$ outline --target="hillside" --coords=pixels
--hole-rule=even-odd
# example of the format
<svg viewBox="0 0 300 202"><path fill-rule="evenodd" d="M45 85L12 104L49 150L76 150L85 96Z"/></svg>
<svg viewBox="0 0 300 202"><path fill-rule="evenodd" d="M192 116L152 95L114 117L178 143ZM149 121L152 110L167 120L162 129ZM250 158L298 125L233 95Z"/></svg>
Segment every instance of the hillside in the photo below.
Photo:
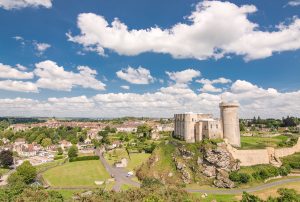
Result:
<svg viewBox="0 0 300 202"><path fill-rule="evenodd" d="M229 172L234 171L239 169L239 165L226 150L223 143L220 141L206 141L199 143L188 144L178 140L170 139L157 146L148 161L141 166L137 171L137 175L140 180L148 178L155 178L166 184L176 184L181 185L195 183L202 185L213 185L220 187L225 187L230 188L234 187L234 183L229 178Z"/></svg>

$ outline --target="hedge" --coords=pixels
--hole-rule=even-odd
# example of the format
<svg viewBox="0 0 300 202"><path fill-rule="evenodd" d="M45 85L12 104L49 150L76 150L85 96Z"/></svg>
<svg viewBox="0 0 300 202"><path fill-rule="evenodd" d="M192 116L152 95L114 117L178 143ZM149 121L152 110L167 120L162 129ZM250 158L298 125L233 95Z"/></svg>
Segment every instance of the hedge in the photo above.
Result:
<svg viewBox="0 0 300 202"><path fill-rule="evenodd" d="M78 157L74 157L69 159L69 162L81 161L92 160L99 160L99 156L82 156Z"/></svg>
<svg viewBox="0 0 300 202"><path fill-rule="evenodd" d="M54 157L54 160L58 160L63 158L65 156L61 155L58 155Z"/></svg>

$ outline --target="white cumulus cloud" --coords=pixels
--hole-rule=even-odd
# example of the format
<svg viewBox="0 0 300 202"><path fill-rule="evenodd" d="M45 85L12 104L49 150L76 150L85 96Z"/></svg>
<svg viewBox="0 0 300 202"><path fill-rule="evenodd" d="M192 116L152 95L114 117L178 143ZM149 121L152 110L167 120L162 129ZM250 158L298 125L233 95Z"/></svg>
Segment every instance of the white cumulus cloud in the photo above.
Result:
<svg viewBox="0 0 300 202"><path fill-rule="evenodd" d="M238 80L233 82L226 92L218 93L196 93L186 85L180 86L173 85L164 87L152 93L104 93L89 97L84 95L75 97L51 97L46 100L40 100L21 98L10 99L6 98L0 99L0 113L4 116L22 115L29 116L45 116L102 117L138 116L151 117L172 117L174 113L183 113L189 111L207 113L213 113L215 117L219 117L219 111L218 104L222 99L230 101L237 100L240 104L240 117L247 118L251 118L255 116L280 118L287 115L300 117L300 90L288 92L281 92L273 88L266 88L260 87L248 81Z"/></svg>
<svg viewBox="0 0 300 202"><path fill-rule="evenodd" d="M36 84L35 84L31 82L16 81L10 80L1 80L0 83L0 89L3 90L11 91L26 92L32 92L36 93L38 92L38 88L37 88Z"/></svg>
<svg viewBox="0 0 300 202"><path fill-rule="evenodd" d="M37 84L39 88L45 88L49 89L67 91L71 91L72 88L76 86L80 86L84 88L91 88L97 90L105 90L105 84L95 78L97 71L93 70L86 66L77 66L78 74L71 71L65 71L63 67L58 66L55 62L48 60L35 64L36 68L33 73L38 77Z"/></svg>
<svg viewBox="0 0 300 202"><path fill-rule="evenodd" d="M288 4L290 6L300 6L300 0L291 0L293 1L289 1Z"/></svg>
<svg viewBox="0 0 300 202"><path fill-rule="evenodd" d="M166 73L169 77L172 80L177 84L186 84L190 82L195 78L200 76L201 74L201 72L197 70L191 69L186 69L186 70L174 72L169 72L167 71Z"/></svg>
<svg viewBox="0 0 300 202"><path fill-rule="evenodd" d="M40 7L51 8L52 6L52 0L0 0L0 7L1 7L7 10L16 9L20 9L28 7Z"/></svg>
<svg viewBox="0 0 300 202"><path fill-rule="evenodd" d="M202 88L198 89L202 92L214 92L214 93L218 92L222 92L222 89L220 88L215 87L213 84L224 84L231 83L231 80L229 79L223 78L225 77L220 77L220 78L212 80L201 78L203 79L197 80L195 81L198 83L199 83L203 84Z"/></svg>
<svg viewBox="0 0 300 202"><path fill-rule="evenodd" d="M130 88L130 86L124 85L123 85L119 87L123 88L121 89L129 90Z"/></svg>
<svg viewBox="0 0 300 202"><path fill-rule="evenodd" d="M130 83L135 84L148 84L153 82L154 80L154 79L151 75L150 71L147 69L140 66L141 67L136 68L136 69L129 66L129 67L116 72L116 74L119 78L124 80Z"/></svg>
<svg viewBox="0 0 300 202"><path fill-rule="evenodd" d="M27 68L19 64L16 65L16 67L14 67L0 63L0 78L13 79L32 79L34 76L35 75L31 72L25 72L23 71Z"/></svg>
<svg viewBox="0 0 300 202"><path fill-rule="evenodd" d="M197 4L195 10L186 18L188 22L182 23L177 23L169 28L151 27L143 29L129 29L127 25L116 18L110 23L102 16L91 13L83 13L79 14L77 22L78 27L81 33L77 36L67 33L68 39L73 42L83 45L84 49L96 52L101 55L105 55L105 49L109 49L121 55L134 56L146 52L150 52L170 54L175 58L193 58L201 60L212 58L218 59L230 54L240 55L246 60L251 60L269 57L276 53L287 51L298 50L300 47L300 19L296 17L288 24L271 25L272 31L261 29L258 24L249 20L248 16L258 10L254 5L238 5L229 2L215 1L204 1Z"/></svg>
<svg viewBox="0 0 300 202"><path fill-rule="evenodd" d="M37 50L39 55L42 55L45 51L51 47L51 45L46 43L42 43L34 42L34 46L36 50Z"/></svg>

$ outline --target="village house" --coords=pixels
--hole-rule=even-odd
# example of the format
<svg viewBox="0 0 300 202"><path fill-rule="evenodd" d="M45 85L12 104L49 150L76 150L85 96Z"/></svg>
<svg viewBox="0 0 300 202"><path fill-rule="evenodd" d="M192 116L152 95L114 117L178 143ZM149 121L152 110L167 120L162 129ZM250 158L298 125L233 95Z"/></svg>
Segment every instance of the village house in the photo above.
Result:
<svg viewBox="0 0 300 202"><path fill-rule="evenodd" d="M126 158L122 158L120 162L115 163L115 167L120 168L122 168L127 167L128 163L128 160Z"/></svg>
<svg viewBox="0 0 300 202"><path fill-rule="evenodd" d="M107 151L108 150L111 150L116 148L121 147L122 143L120 141L116 140L114 141L109 145L106 146Z"/></svg>
<svg viewBox="0 0 300 202"><path fill-rule="evenodd" d="M72 143L68 141L64 140L63 140L59 142L60 146L63 150L65 150L71 147L72 145Z"/></svg>

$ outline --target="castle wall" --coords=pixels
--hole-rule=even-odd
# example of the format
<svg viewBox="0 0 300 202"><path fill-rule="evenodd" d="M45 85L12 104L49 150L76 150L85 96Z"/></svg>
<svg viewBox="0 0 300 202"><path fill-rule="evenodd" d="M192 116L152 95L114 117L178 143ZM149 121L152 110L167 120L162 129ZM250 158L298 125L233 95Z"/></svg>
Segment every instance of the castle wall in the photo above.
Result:
<svg viewBox="0 0 300 202"><path fill-rule="evenodd" d="M288 148L283 148L275 149L275 155L278 157L282 157L286 156L291 155L297 152L300 152L300 138L298 138L297 144L292 147Z"/></svg>
<svg viewBox="0 0 300 202"><path fill-rule="evenodd" d="M273 161L272 157L283 157L291 155L297 152L300 152L300 139L299 137L297 144L292 147L288 148L271 148L252 150L239 150L235 148L234 148L229 144L227 144L227 148L230 153L232 154L235 159L239 159L241 163L241 166L251 166L261 164L268 164ZM228 142L227 139L226 142Z"/></svg>

